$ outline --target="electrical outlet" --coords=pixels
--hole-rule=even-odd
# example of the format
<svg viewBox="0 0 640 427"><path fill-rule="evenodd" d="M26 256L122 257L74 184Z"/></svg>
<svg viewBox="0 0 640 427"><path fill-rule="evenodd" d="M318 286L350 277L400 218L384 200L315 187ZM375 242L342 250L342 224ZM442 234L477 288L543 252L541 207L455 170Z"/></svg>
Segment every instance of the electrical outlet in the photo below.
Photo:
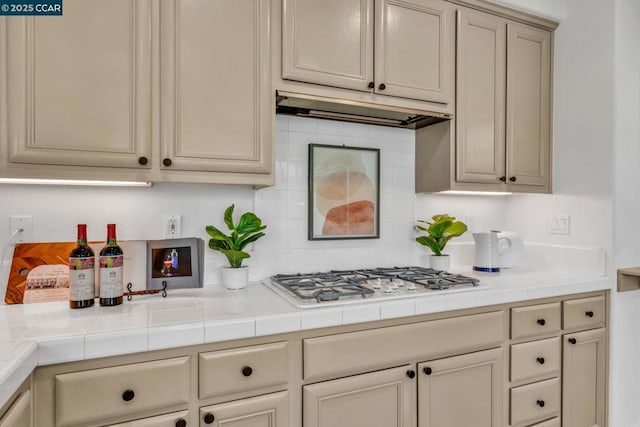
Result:
<svg viewBox="0 0 640 427"><path fill-rule="evenodd" d="M552 215L549 219L549 234L570 234L570 214L562 214L560 215Z"/></svg>
<svg viewBox="0 0 640 427"><path fill-rule="evenodd" d="M178 238L181 237L181 215L165 215L165 238L168 239Z"/></svg>
<svg viewBox="0 0 640 427"><path fill-rule="evenodd" d="M10 217L10 237L17 230L23 230L19 232L13 237L12 242L15 243L29 242L33 241L33 217L30 215L15 215Z"/></svg>

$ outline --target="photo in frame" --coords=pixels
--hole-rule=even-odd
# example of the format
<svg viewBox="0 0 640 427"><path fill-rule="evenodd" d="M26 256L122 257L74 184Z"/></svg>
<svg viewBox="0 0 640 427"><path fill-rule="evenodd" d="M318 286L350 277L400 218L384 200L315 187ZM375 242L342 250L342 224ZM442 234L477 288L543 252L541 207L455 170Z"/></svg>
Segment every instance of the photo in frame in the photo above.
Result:
<svg viewBox="0 0 640 427"><path fill-rule="evenodd" d="M184 288L193 288L202 287L203 240L195 238L183 238L151 241L147 241L147 289L163 289L163 282L167 282L167 289Z"/></svg>
<svg viewBox="0 0 640 427"><path fill-rule="evenodd" d="M308 240L367 239L379 239L380 217L379 195L380 191L380 149L314 144L309 144Z"/></svg>

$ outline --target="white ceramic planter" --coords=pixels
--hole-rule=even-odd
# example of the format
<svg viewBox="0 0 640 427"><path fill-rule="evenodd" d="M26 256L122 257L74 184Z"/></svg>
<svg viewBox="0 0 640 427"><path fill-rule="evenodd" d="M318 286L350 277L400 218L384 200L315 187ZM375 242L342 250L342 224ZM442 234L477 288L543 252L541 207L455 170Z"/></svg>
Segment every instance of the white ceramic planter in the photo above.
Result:
<svg viewBox="0 0 640 427"><path fill-rule="evenodd" d="M449 255L442 255L438 256L434 255L430 255L430 268L437 270L445 271L449 271L450 261Z"/></svg>
<svg viewBox="0 0 640 427"><path fill-rule="evenodd" d="M224 286L228 289L232 290L245 288L247 284L248 280L248 266L244 266L239 268L225 267L222 268L222 281Z"/></svg>

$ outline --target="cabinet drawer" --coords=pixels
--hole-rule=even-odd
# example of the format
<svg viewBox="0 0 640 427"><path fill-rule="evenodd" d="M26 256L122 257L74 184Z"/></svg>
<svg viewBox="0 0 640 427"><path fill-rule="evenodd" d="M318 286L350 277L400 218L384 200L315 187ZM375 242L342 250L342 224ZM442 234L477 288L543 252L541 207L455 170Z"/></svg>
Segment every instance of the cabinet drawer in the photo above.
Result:
<svg viewBox="0 0 640 427"><path fill-rule="evenodd" d="M305 339L303 345L305 379L319 379L325 377L347 375L403 364L412 359L427 359L480 350L501 345L504 339L504 323L502 311L492 312L432 321L315 338Z"/></svg>
<svg viewBox="0 0 640 427"><path fill-rule="evenodd" d="M190 379L190 357L177 358L57 375L55 377L55 402L56 426L84 426L124 417L148 416L188 404L189 399Z"/></svg>
<svg viewBox="0 0 640 427"><path fill-rule="evenodd" d="M188 411L182 411L169 414L148 418L122 423L110 425L109 427L179 427L183 426L185 427L189 426L188 420Z"/></svg>
<svg viewBox="0 0 640 427"><path fill-rule="evenodd" d="M557 417L552 419L544 421L543 422L534 424L528 427L559 427L561 426L559 417Z"/></svg>
<svg viewBox="0 0 640 427"><path fill-rule="evenodd" d="M531 306L513 308L511 311L511 338L513 339L536 336L559 331L561 328L561 316L560 303L554 303Z"/></svg>
<svg viewBox="0 0 640 427"><path fill-rule="evenodd" d="M0 413L0 427L24 427L31 426L31 392L27 390L19 396L6 412L3 417Z"/></svg>
<svg viewBox="0 0 640 427"><path fill-rule="evenodd" d="M514 425L531 421L531 422L555 415L560 412L560 382L558 378L547 380L514 388L511 389L511 424Z"/></svg>
<svg viewBox="0 0 640 427"><path fill-rule="evenodd" d="M199 354L199 397L202 399L285 384L288 380L288 346L287 341L269 344Z"/></svg>
<svg viewBox="0 0 640 427"><path fill-rule="evenodd" d="M563 323L564 329L568 329L594 327L603 325L606 319L605 300L604 296L595 297L564 301L563 304L564 311L563 318Z"/></svg>
<svg viewBox="0 0 640 427"><path fill-rule="evenodd" d="M511 381L518 381L538 377L556 372L560 370L561 360L561 346L560 337L519 344L511 346Z"/></svg>

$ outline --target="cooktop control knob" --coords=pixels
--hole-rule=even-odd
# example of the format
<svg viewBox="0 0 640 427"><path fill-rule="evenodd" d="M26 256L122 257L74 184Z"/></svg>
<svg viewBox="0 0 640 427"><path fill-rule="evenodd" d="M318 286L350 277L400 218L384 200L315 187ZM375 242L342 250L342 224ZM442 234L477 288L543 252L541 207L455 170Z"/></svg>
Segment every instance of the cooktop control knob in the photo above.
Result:
<svg viewBox="0 0 640 427"><path fill-rule="evenodd" d="M415 284L411 283L407 283L405 287L407 291L411 292L415 292L416 291L416 287Z"/></svg>
<svg viewBox="0 0 640 427"><path fill-rule="evenodd" d="M405 282L403 280L399 279L393 279L393 283L394 283L399 287L403 287L405 286Z"/></svg>
<svg viewBox="0 0 640 427"><path fill-rule="evenodd" d="M390 294L394 293L394 292L397 288L396 286L396 289L394 289L390 286L387 287L385 287L384 292L386 294Z"/></svg>
<svg viewBox="0 0 640 427"><path fill-rule="evenodd" d="M382 287L382 282L380 278L378 278L373 282L372 287L374 289L381 289Z"/></svg>

